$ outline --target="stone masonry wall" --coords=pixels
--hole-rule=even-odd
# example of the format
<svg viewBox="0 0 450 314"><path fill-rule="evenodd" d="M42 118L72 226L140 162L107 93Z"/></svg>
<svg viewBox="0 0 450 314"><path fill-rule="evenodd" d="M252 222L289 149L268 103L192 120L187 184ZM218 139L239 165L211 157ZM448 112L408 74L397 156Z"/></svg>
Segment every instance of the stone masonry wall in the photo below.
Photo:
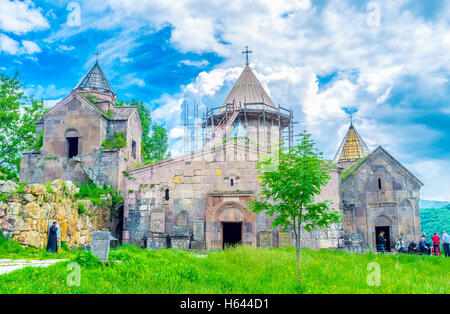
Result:
<svg viewBox="0 0 450 314"><path fill-rule="evenodd" d="M361 234L364 242L374 247L376 242L375 227L380 226L390 226L390 243L392 248L400 236L408 245L411 240L418 241L420 234L420 217L419 213L420 185L411 178L396 161L391 159L383 150L379 149L374 152L358 169L342 183L342 198L344 202L344 211L345 233ZM381 189L378 181L380 179Z"/></svg>
<svg viewBox="0 0 450 314"><path fill-rule="evenodd" d="M91 232L99 230L109 230L111 201L106 195L104 205L98 207L88 200L76 200L74 196L78 189L69 181L55 180L50 186L52 193L48 192L46 187L40 184L32 184L24 186L23 193L0 193L1 198L0 205L0 228L5 233L12 233L10 238L22 244L39 248L46 247L48 234L49 223L58 220L61 230L61 240L67 242L68 247L89 245L91 238ZM79 206L84 207L85 212L79 216L78 211Z"/></svg>
<svg viewBox="0 0 450 314"><path fill-rule="evenodd" d="M123 149L108 151L104 151L97 149L88 154L82 154L73 158L44 155L37 153L28 153L24 154L21 162L21 170L20 174L21 182L30 183L37 183L50 182L57 179L69 180L81 184L90 177L92 181L96 181L101 185L105 184L112 187L117 190L122 190L123 186L123 178L122 171L126 170L126 165Z"/></svg>
<svg viewBox="0 0 450 314"><path fill-rule="evenodd" d="M221 215L215 211L222 211L222 205L236 209L241 207L246 208L248 199L259 197L260 187L255 167L258 157L257 153L248 148L228 143L222 146L135 169L131 171L129 177L125 179L124 233L123 237L125 242L135 243L143 247L145 241L151 234L150 228L153 214L163 215L161 226L162 233L170 234L177 224L177 218L183 215L192 234L195 221L206 221L204 234L207 248L215 241L220 241L220 223ZM277 242L278 230L273 230L271 224L274 218L261 213L256 216L254 221L249 214L243 233L243 241L254 246L261 244L260 233L269 231L273 233L273 243ZM303 232L305 246L316 248L337 248L339 244L339 239L343 237L342 228L336 223L330 229L317 231L312 233ZM323 190L317 200L332 200L334 210L339 210L340 205L339 184L339 176L338 172L333 172L331 181ZM234 211L234 217L225 220L232 221L238 215L242 214L242 210ZM208 212L212 217L217 213L217 221L209 221ZM217 228L212 228L210 224L215 224ZM169 197L166 201L166 189ZM208 243L210 237L212 242Z"/></svg>

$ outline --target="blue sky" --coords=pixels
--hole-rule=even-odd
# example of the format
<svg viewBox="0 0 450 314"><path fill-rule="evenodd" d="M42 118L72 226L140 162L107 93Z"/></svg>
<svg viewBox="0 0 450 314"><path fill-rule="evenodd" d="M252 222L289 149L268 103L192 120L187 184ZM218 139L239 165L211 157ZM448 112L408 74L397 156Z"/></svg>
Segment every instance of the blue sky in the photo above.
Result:
<svg viewBox="0 0 450 314"><path fill-rule="evenodd" d="M92 1L18 1L0 0L0 73L11 75L18 71L27 94L44 99L50 107L70 92L95 62L95 52L100 51L99 62L120 99L127 100L134 98L145 102L151 107L154 120L165 125L170 132L171 149L175 155L182 151L181 128L182 100L200 103L200 113L207 107L220 105L242 70L245 58L240 53L247 44L253 51L250 60L252 68L275 102L294 109L299 131L305 128L311 132L319 147L331 159L348 127L348 111L355 112L355 125L371 150L381 145L425 183L422 192L422 199L450 200L450 82L450 30L449 26L450 4L445 0L425 1L408 0L386 1L365 1L255 0L251 1L161 0L144 1L106 0L96 3Z"/></svg>

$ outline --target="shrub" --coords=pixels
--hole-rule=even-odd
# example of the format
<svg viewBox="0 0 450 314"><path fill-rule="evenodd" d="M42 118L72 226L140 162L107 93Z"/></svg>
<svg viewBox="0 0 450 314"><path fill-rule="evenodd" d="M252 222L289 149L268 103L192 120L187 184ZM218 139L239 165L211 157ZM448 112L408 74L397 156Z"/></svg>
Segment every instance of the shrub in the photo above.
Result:
<svg viewBox="0 0 450 314"><path fill-rule="evenodd" d="M81 215L85 213L87 209L84 203L80 202L78 202L78 214Z"/></svg>
<svg viewBox="0 0 450 314"><path fill-rule="evenodd" d="M74 261L80 265L80 266L88 269L97 268L103 266L103 264L98 258L98 257L93 254L89 251L80 251L74 259Z"/></svg>
<svg viewBox="0 0 450 314"><path fill-rule="evenodd" d="M112 207L113 207L124 199L120 196L118 192L111 187L104 186L103 188L99 187L92 182L86 181L83 185L79 186L79 192L74 196L78 199L82 199L89 200L96 205L101 205L105 204L101 196L104 195L110 194L112 198Z"/></svg>
<svg viewBox="0 0 450 314"><path fill-rule="evenodd" d="M113 132L112 135L105 139L102 143L102 149L107 150L118 149L126 147L126 142L124 132Z"/></svg>

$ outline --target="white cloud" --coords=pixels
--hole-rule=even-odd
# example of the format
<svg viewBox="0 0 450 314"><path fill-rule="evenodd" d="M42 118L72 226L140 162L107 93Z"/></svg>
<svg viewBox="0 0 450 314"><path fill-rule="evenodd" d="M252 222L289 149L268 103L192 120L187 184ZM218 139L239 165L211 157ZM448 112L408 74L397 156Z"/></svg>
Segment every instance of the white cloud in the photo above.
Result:
<svg viewBox="0 0 450 314"><path fill-rule="evenodd" d="M428 20L408 10L409 1L405 0L379 2L381 10L381 18L379 28L367 24L368 11L364 4L347 1L321 1L319 7L316 2L307 0L252 0L248 1L232 0L211 1L207 0L145 0L139 1L108 0L101 2L83 1L83 25L78 29L71 29L66 26L49 38L49 42L62 40L91 28L106 30L119 28L120 33L98 47L102 55L102 65L108 66L108 73L114 74L115 62L131 62L130 52L143 44L146 35L167 26L171 27L170 43L183 53L212 53L226 60L211 71L204 71L180 88L181 92L174 95L164 95L156 101L157 109L152 113L155 120L164 121L171 131L171 139L175 140L179 132L183 100L198 101L202 107L220 105L242 69L243 57L240 52L247 44L253 51L250 61L258 77L271 95L274 102L294 109L298 130L308 128L327 157L332 157L348 126L348 118L342 107L354 107L358 110L355 125L372 149L381 144L397 158L419 173L422 164L431 168L434 161L420 158L420 143L428 143L446 135L444 130L437 130L407 119L415 112L408 96L401 100L399 104L389 103L391 94L399 87L406 87L414 91L414 96L423 94L438 95L448 90L450 35L449 20L450 6L447 2L434 19ZM437 160L435 166L440 169L433 180L427 176L423 180L435 189L423 188L425 198L448 197L448 190L432 183L448 180L444 163ZM324 88L319 86L318 78L335 73L335 78ZM428 112L448 113L448 108L429 108ZM195 66L203 66L190 60L183 60L179 63ZM12 41L5 45L9 50L20 49ZM408 87L404 77L412 77L417 81ZM174 142L171 150L180 152L181 143ZM92 57L85 66L90 67L94 61Z"/></svg>
<svg viewBox="0 0 450 314"><path fill-rule="evenodd" d="M60 45L58 47L59 52L60 51L65 52L74 50L75 48L74 46Z"/></svg>
<svg viewBox="0 0 450 314"><path fill-rule="evenodd" d="M171 129L169 133L170 138L177 139L178 139L184 136L185 132L183 128L179 127L175 127Z"/></svg>
<svg viewBox="0 0 450 314"><path fill-rule="evenodd" d="M43 16L40 8L36 8L32 1L18 1L0 0L0 30L20 35L37 30L41 30L49 28L49 25L45 17Z"/></svg>
<svg viewBox="0 0 450 314"><path fill-rule="evenodd" d="M62 100L64 99L62 98L58 99L48 100L44 100L44 107L48 109L52 108L58 103Z"/></svg>
<svg viewBox="0 0 450 314"><path fill-rule="evenodd" d="M442 169L450 169L450 160L434 159L425 159L427 160L419 161L405 165L423 182L425 183L421 190L422 199L427 199L441 201L446 201L450 200L450 182L448 179L448 175L442 173Z"/></svg>
<svg viewBox="0 0 450 314"><path fill-rule="evenodd" d="M182 60L178 63L183 64L189 66L199 67L203 67L209 64L207 60L194 61L190 60Z"/></svg>
<svg viewBox="0 0 450 314"><path fill-rule="evenodd" d="M125 75L120 79L123 81L122 88L125 88L134 85L141 87L145 87L145 81L139 78L138 77L137 73L129 73Z"/></svg>
<svg viewBox="0 0 450 314"><path fill-rule="evenodd" d="M8 36L0 33L0 52L4 52L11 55L21 55L25 54L30 55L41 52L40 47L35 43L31 41L22 40L21 45L19 42Z"/></svg>
<svg viewBox="0 0 450 314"><path fill-rule="evenodd" d="M28 54L32 54L41 52L41 50L39 46L35 43L31 41L23 40L22 41L22 48L23 46L24 53Z"/></svg>
<svg viewBox="0 0 450 314"><path fill-rule="evenodd" d="M19 43L13 39L4 34L1 34L0 32L0 51L6 52L6 53L14 55L18 53L19 51Z"/></svg>

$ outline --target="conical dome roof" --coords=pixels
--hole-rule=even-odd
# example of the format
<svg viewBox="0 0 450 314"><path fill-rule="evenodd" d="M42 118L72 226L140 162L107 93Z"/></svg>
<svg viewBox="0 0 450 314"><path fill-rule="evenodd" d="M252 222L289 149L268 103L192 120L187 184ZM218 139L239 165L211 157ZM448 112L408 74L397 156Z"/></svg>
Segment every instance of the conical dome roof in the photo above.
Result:
<svg viewBox="0 0 450 314"><path fill-rule="evenodd" d="M248 105L253 104L247 108L252 109L262 109L267 105L275 107L270 97L256 77L252 70L250 68L248 64L247 64L244 69L234 86L228 95L222 106L225 106L229 104L234 104L235 108L239 108L240 106L243 108L245 103ZM275 109L268 107L264 109L269 111ZM223 107L222 111L226 109Z"/></svg>
<svg viewBox="0 0 450 314"><path fill-rule="evenodd" d="M95 89L100 91L109 92L115 95L115 93L113 89L106 78L97 61L88 73L82 80L76 88L77 89L84 89L88 90L91 89Z"/></svg>
<svg viewBox="0 0 450 314"><path fill-rule="evenodd" d="M346 135L335 156L335 161L339 163L344 162L350 162L355 161L359 159L368 155L369 151L367 146L356 130L352 122Z"/></svg>

